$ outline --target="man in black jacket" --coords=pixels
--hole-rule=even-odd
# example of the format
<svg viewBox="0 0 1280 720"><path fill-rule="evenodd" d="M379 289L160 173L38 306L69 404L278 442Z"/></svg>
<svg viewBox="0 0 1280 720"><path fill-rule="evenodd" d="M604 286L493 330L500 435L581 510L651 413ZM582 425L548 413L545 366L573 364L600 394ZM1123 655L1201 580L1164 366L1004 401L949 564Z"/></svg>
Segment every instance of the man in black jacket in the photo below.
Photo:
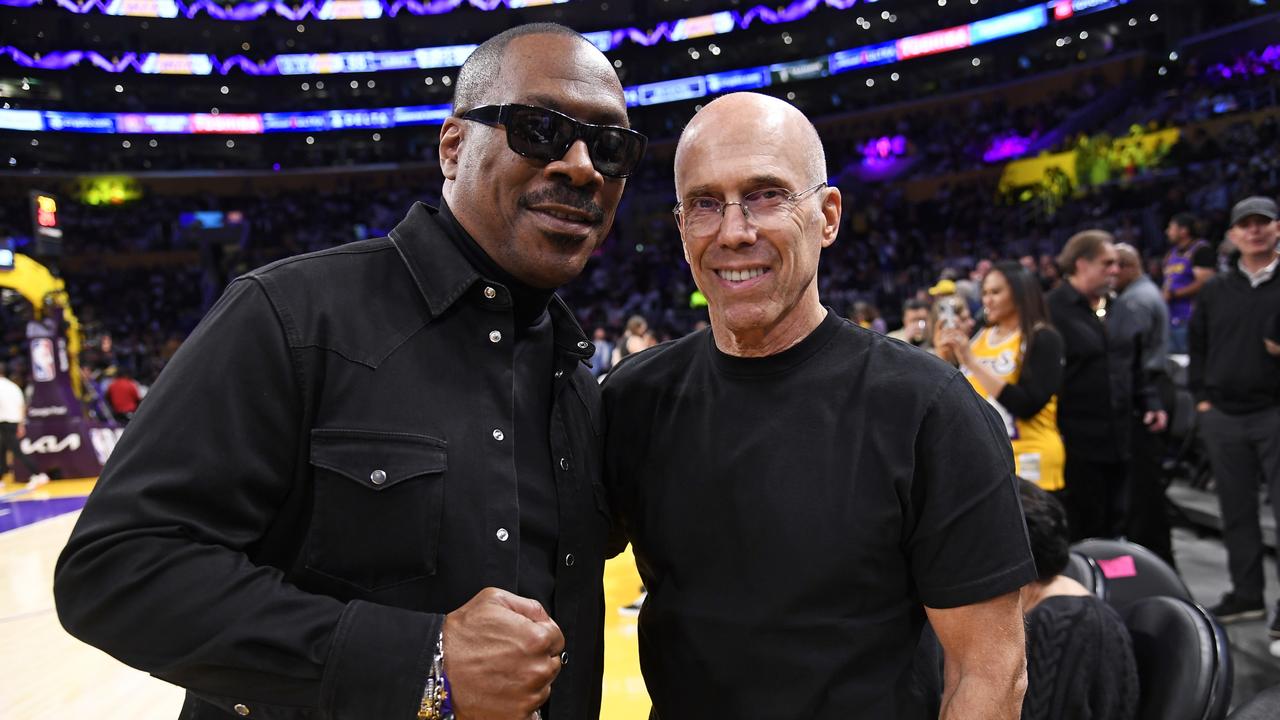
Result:
<svg viewBox="0 0 1280 720"><path fill-rule="evenodd" d="M465 718L597 718L602 667L601 584L608 516L600 481L598 387L583 363L593 348L553 289L577 275L610 227L625 181L643 153L644 137L628 129L622 87L605 57L579 35L558 25L536 25L505 32L479 47L459 72L453 114L441 128L440 160L445 182L439 211L418 203L388 236L279 262L236 280L171 362L111 458L59 562L54 589L61 621L74 635L189 691L181 718L439 718L447 703Z"/></svg>
<svg viewBox="0 0 1280 720"><path fill-rule="evenodd" d="M1114 238L1102 230L1087 230L1070 238L1057 260L1066 280L1045 297L1054 326L1063 337L1065 350L1064 380L1059 396L1058 423L1066 451L1064 504L1067 509L1072 539L1121 535L1124 526L1127 466L1130 450L1130 417L1136 397L1142 405L1142 423L1158 432L1166 422L1158 396L1139 371L1135 356L1139 345L1134 332L1111 330L1105 320L1106 310L1104 299L1113 288L1118 269Z"/></svg>
<svg viewBox="0 0 1280 720"><path fill-rule="evenodd" d="M1261 478L1269 487L1273 511L1280 520L1280 359L1280 281L1276 281L1277 205L1271 198L1250 197L1234 205L1228 236L1241 255L1234 268L1209 280L1201 292L1191 319L1189 384L1197 402L1200 433L1209 454L1222 514L1232 588L1212 610L1223 622L1264 617L1262 553L1257 484ZM1280 616L1271 626L1272 637L1280 638Z"/></svg>

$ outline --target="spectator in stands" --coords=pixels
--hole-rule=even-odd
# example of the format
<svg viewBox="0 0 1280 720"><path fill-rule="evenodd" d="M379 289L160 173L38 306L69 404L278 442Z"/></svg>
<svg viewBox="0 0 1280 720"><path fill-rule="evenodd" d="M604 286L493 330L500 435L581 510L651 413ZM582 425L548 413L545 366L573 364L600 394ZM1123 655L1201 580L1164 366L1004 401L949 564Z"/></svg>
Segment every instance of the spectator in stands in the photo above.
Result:
<svg viewBox="0 0 1280 720"><path fill-rule="evenodd" d="M903 341L918 347L927 345L929 341L928 324L928 318L930 310L930 303L917 298L910 298L903 303L902 322L902 327L889 333L888 337Z"/></svg>
<svg viewBox="0 0 1280 720"><path fill-rule="evenodd" d="M1165 258L1163 269L1163 299L1167 302L1170 328L1168 345L1172 353L1185 354L1187 350L1187 329L1196 297L1205 283L1216 273L1217 260L1214 250L1210 244L1196 237L1196 217L1188 213L1179 213L1172 217L1165 230L1166 236L1172 246Z"/></svg>
<svg viewBox="0 0 1280 720"><path fill-rule="evenodd" d="M1028 689L1022 709L1022 720L1131 720L1137 717L1140 684L1131 639L1123 622L1114 609L1075 580L1063 574L1069 562L1069 534L1066 513L1057 498L1025 479L1020 484L1022 506L1038 578L1021 589L1022 605L1026 618L1028 649Z"/></svg>
<svg viewBox="0 0 1280 720"><path fill-rule="evenodd" d="M192 720L235 717L392 718L424 717L532 718L549 702L557 720L598 718L601 684L602 578L609 519L603 511L598 385L582 364L592 346L556 289L580 274L609 231L628 176L637 166L646 140L630 129L622 87L610 62L586 38L563 26L539 23L514 27L476 47L458 72L452 111L440 129L439 164L446 181L440 209L416 203L388 236L273 264L236 280L174 357L111 456L58 562L54 591L60 621L74 635L189 690L181 715Z"/></svg>
<svg viewBox="0 0 1280 720"><path fill-rule="evenodd" d="M1237 203L1231 211L1229 237L1241 254L1235 268L1211 279L1200 293L1190 326L1189 386L1196 399L1201 436L1208 451L1220 505L1232 587L1212 611L1224 622L1265 617L1263 551L1259 521L1258 483L1261 478L1270 492L1272 513L1280 520L1280 282L1277 278L1277 204L1269 197L1249 197ZM1273 638L1280 638L1280 614L1269 629Z"/></svg>
<svg viewBox="0 0 1280 720"><path fill-rule="evenodd" d="M615 348L613 343L609 340L606 330L601 327L596 327L593 337L594 351L591 361L591 372L597 378L608 372L611 367Z"/></svg>
<svg viewBox="0 0 1280 720"><path fill-rule="evenodd" d="M926 618L940 640L947 661L942 697L947 716L1012 720L1022 707L1025 644L1017 590L1035 576L1016 499L1012 459L996 419L957 372L919 352L828 313L818 297L818 261L840 230L841 192L829 186L821 141L806 117L785 101L755 93L734 93L709 102L687 125L676 152L677 219L685 256L708 303L711 330L665 344L616 367L605 384L606 476L614 511L632 544L649 596L640 615L641 663L656 716L685 718L767 717L919 719L939 717L937 659L916 655ZM763 671L773 678L766 693L747 679Z"/></svg>
<svg viewBox="0 0 1280 720"><path fill-rule="evenodd" d="M39 471L28 455L22 451L20 440L25 436L26 410L26 399L22 388L11 379L5 365L0 364L0 476L7 475L10 469L9 460L10 452L14 460L23 464L29 473L28 486L37 487L48 483L49 479L47 475Z"/></svg>
<svg viewBox="0 0 1280 720"><path fill-rule="evenodd" d="M957 284L954 280L947 277L942 277L932 286L927 291L929 296L935 299L957 295Z"/></svg>
<svg viewBox="0 0 1280 720"><path fill-rule="evenodd" d="M1036 483L1045 490L1057 492L1064 488L1065 452L1057 423L1057 394L1063 382L1063 345L1061 335L1049 324L1048 313L1037 279L1016 262L1003 260L987 273L982 285L982 298L986 326L972 340L959 329L944 331L941 343L949 352L959 358L960 367L978 393L994 407L1002 419L1013 450L1016 470L1021 477Z"/></svg>
<svg viewBox="0 0 1280 720"><path fill-rule="evenodd" d="M1143 270L1143 260L1139 251L1131 245L1121 243L1116 246L1118 272L1116 278L1117 296L1108 314L1107 327L1111 335L1138 338L1137 371L1144 377L1137 387L1167 388L1171 395L1172 390L1167 370L1168 357L1169 311L1158 287ZM1164 452L1163 431L1167 423L1167 416L1144 418L1140 412L1133 412L1130 421L1131 453L1129 467L1126 537L1150 549L1174 567L1162 467ZM1141 407L1140 399L1135 399L1134 407Z"/></svg>
<svg viewBox="0 0 1280 720"><path fill-rule="evenodd" d="M126 368L108 368L107 372L108 376L114 376L106 387L105 395L112 414L123 424L127 424L132 418L138 407L141 400L140 390L130 371Z"/></svg>
<svg viewBox="0 0 1280 720"><path fill-rule="evenodd" d="M630 355L653 346L658 343L650 331L645 317L638 315L632 315L627 321L624 332L613 352L610 367L616 366L620 361Z"/></svg>
<svg viewBox="0 0 1280 720"><path fill-rule="evenodd" d="M1061 272L1057 263L1057 258L1050 254L1045 254L1040 257L1039 266L1039 276L1042 289L1046 294L1057 287L1061 284Z"/></svg>
<svg viewBox="0 0 1280 720"><path fill-rule="evenodd" d="M931 306L929 319L930 351L955 367L960 363L951 346L942 346L942 339L945 333L951 330L957 330L966 337L972 337L976 322L971 314L967 303L955 293L938 298Z"/></svg>
<svg viewBox="0 0 1280 720"><path fill-rule="evenodd" d="M1089 230L1071 236L1057 259L1066 281L1046 296L1052 323L1063 337L1065 352L1064 381L1059 397L1058 423L1067 452L1065 472L1066 491L1064 499L1074 539L1119 536L1125 528L1126 486L1130 420L1135 390L1141 391L1147 421L1155 422L1161 409L1153 390L1136 378L1135 339L1108 332L1103 319L1108 310L1104 301L1112 290L1118 267L1113 237L1105 231Z"/></svg>
<svg viewBox="0 0 1280 720"><path fill-rule="evenodd" d="M880 315L878 310L872 303L864 301L856 301L850 310L849 319L859 326L883 334L887 332L886 323Z"/></svg>

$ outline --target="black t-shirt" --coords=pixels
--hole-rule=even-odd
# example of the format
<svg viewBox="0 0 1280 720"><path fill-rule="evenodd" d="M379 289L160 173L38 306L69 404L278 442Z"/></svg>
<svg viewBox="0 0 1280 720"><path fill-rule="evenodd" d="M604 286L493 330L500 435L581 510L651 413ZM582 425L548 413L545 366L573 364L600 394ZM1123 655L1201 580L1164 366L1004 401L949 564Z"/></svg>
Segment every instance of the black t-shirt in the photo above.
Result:
<svg viewBox="0 0 1280 720"><path fill-rule="evenodd" d="M758 359L721 354L708 330L636 355L616 368L604 385L608 432L606 482L649 594L638 621L641 665L656 712L665 720L717 717L921 719L937 715L937 667L914 661L925 618L923 606L947 608L978 602L1016 590L1035 576L1013 474L1011 451L1002 424L959 372L929 354L862 329L831 312L810 336L782 353Z"/></svg>

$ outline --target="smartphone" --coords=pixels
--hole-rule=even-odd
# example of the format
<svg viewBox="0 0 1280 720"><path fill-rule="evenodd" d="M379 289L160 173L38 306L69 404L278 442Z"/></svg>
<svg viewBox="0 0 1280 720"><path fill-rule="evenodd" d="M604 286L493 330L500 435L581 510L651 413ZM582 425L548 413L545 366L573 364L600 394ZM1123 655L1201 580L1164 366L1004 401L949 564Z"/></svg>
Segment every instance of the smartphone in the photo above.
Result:
<svg viewBox="0 0 1280 720"><path fill-rule="evenodd" d="M938 314L944 328L949 329L956 329L958 321L955 305L950 302L944 302Z"/></svg>

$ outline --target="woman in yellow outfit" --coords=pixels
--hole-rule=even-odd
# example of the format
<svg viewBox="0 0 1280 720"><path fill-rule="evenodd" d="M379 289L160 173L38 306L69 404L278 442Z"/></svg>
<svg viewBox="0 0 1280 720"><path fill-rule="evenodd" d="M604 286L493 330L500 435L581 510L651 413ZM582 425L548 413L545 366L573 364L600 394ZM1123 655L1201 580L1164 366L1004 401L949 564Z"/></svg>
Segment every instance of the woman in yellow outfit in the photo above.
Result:
<svg viewBox="0 0 1280 720"><path fill-rule="evenodd" d="M1064 487L1065 452L1057 424L1057 393L1062 383L1064 350L1062 336L1050 325L1045 303L1037 279L1016 262L999 262L983 279L982 296L986 325L971 341L959 331L944 332L942 340L959 361L962 370L980 395L989 401L1004 420L1011 442L1018 474L1048 491L1061 491Z"/></svg>

